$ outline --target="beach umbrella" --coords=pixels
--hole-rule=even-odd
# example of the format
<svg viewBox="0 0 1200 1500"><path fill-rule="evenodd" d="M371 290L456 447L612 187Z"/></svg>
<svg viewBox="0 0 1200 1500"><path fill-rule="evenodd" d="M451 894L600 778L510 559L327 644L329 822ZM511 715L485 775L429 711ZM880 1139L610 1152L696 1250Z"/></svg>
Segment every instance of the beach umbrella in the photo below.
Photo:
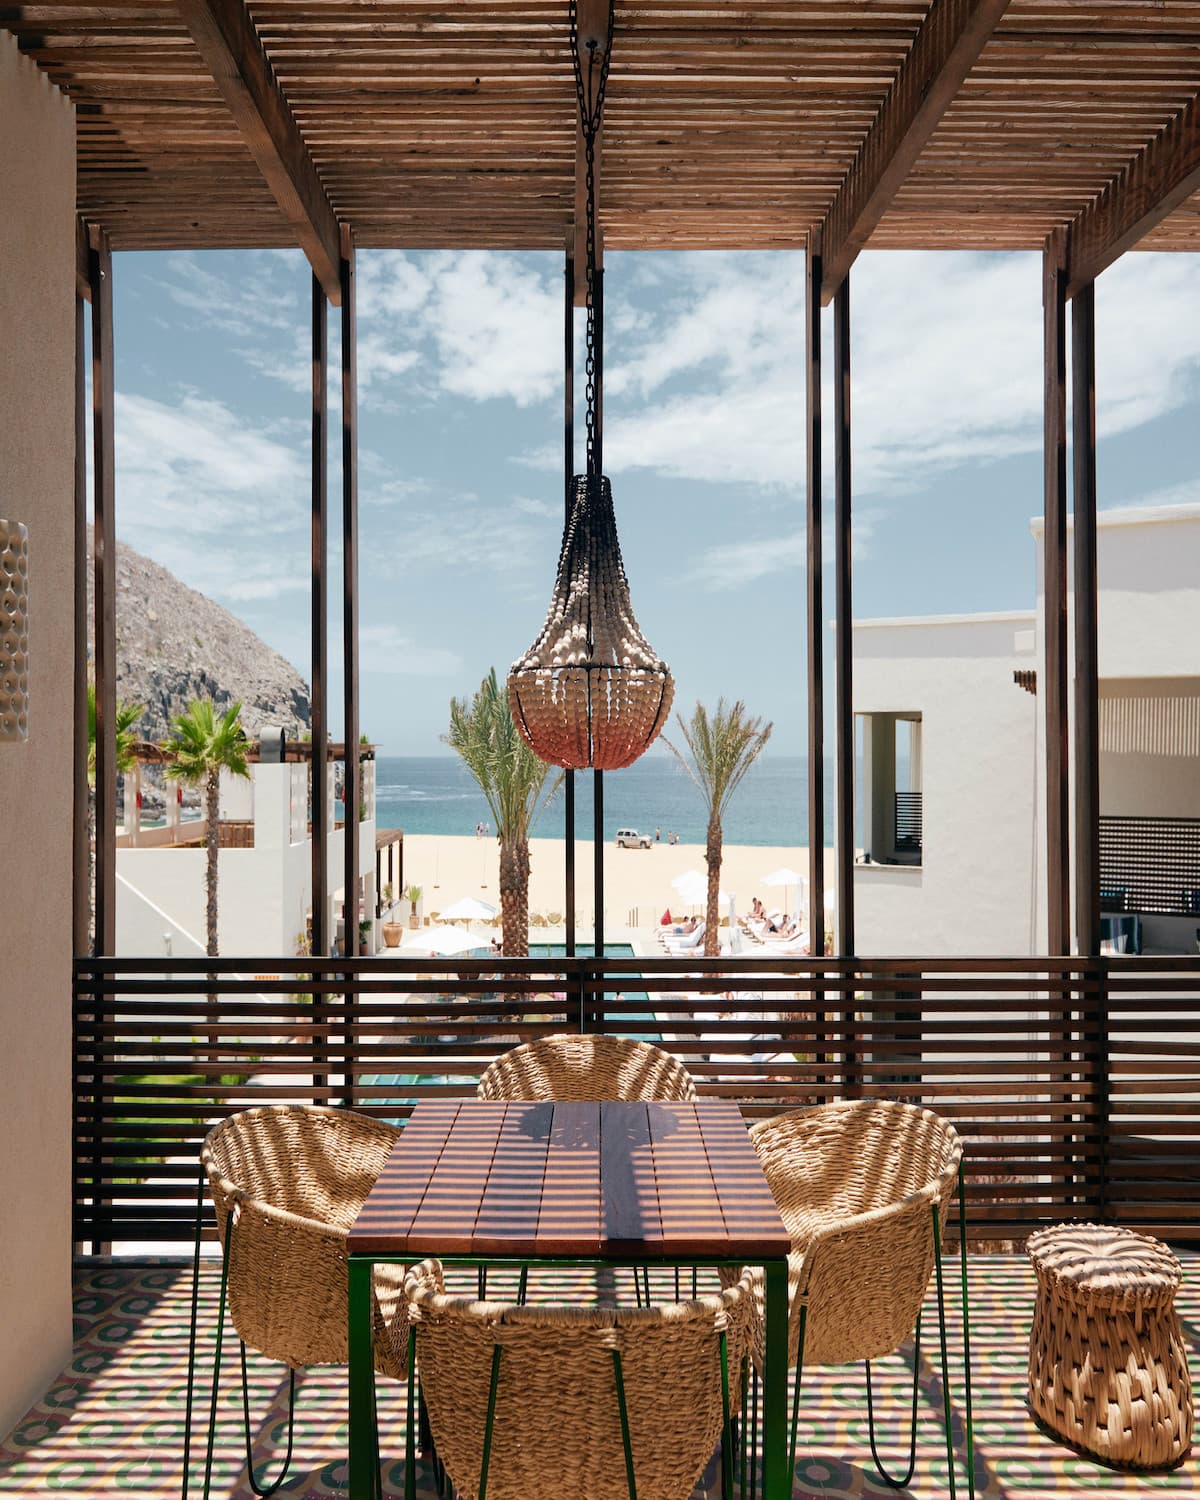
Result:
<svg viewBox="0 0 1200 1500"><path fill-rule="evenodd" d="M401 950L413 955L445 956L459 954L487 946L487 939L464 929L445 927L446 928L420 930L407 934Z"/></svg>
<svg viewBox="0 0 1200 1500"><path fill-rule="evenodd" d="M762 883L767 886L774 887L782 886L785 890L784 906L788 909L788 888L793 885L803 887L804 877L789 867L781 867L762 878Z"/></svg>
<svg viewBox="0 0 1200 1500"><path fill-rule="evenodd" d="M680 899L690 905L703 905L707 898L707 879L698 872L692 871L672 882L679 895Z"/></svg>
<svg viewBox="0 0 1200 1500"><path fill-rule="evenodd" d="M673 882L682 900L692 906L705 906L707 902L708 890L707 877L695 872L689 872L690 878L683 883ZM724 904L728 899L727 892L718 891L718 902Z"/></svg>
<svg viewBox="0 0 1200 1500"><path fill-rule="evenodd" d="M439 915L440 922L473 921L491 921L497 914L497 907L472 896L465 896L442 911Z"/></svg>

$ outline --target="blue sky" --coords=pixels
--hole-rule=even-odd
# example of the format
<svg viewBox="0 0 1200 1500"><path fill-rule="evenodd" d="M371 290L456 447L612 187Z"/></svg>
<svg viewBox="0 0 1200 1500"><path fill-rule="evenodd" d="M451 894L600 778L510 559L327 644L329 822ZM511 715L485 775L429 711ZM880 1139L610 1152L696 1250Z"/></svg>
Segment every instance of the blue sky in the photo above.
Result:
<svg viewBox="0 0 1200 1500"><path fill-rule="evenodd" d="M438 754L450 696L469 692L493 663L501 672L534 639L550 596L562 519L562 268L558 255L362 251L359 260L362 727L387 753ZM679 706L728 694L775 721L778 753L801 753L804 739L803 258L797 254L625 254L607 257L606 454L635 610L647 637L674 669ZM118 535L242 617L308 677L310 276L299 251L119 254L114 265ZM855 614L861 617L1031 607L1034 554L1027 524L1041 500L1041 328L1039 256L883 253L862 255L853 273ZM1192 256L1127 255L1097 285L1101 505L1200 499L1196 406L1200 385L1200 269ZM331 309L331 653L340 654L339 449L336 424L337 312ZM341 684L333 679L330 706L337 733ZM832 475L827 478L827 530L832 524Z"/></svg>

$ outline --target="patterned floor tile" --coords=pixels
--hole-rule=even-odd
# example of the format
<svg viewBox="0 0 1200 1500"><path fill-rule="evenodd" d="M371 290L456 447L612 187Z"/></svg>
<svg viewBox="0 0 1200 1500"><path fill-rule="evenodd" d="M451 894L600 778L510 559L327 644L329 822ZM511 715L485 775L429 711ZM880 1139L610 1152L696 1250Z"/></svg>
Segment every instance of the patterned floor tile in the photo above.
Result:
<svg viewBox="0 0 1200 1500"><path fill-rule="evenodd" d="M142 1500L176 1500L180 1495L191 1285L190 1266L91 1263L80 1266L76 1276L74 1358L0 1448L0 1496L138 1497ZM1026 1345L1034 1282L1023 1256L976 1257L971 1264L972 1356L976 1444L976 1491L982 1500L1048 1500L1066 1495L1127 1497L1200 1493L1200 1465L1190 1459L1170 1474L1138 1476L1108 1470L1077 1456L1039 1431L1027 1412L1024 1396ZM795 1497L882 1499L899 1493L880 1481L871 1462L862 1366L806 1370L801 1397ZM338 1500L346 1494L346 1394L344 1369L324 1368L303 1373L298 1382L294 1472L279 1493L308 1500ZM919 1390L917 1470L905 1493L937 1500L950 1494L935 1304L930 1303L917 1373ZM253 1500L247 1477L239 1386L231 1356L221 1388L213 1444L213 1495L221 1500ZM250 1362L253 1461L260 1480L270 1474L286 1437L286 1374L254 1357ZM902 1469L913 1364L911 1348L875 1365L882 1458ZM400 1386L380 1381L381 1434L387 1496L400 1497L404 1488L404 1393ZM952 1418L958 1495L966 1495L960 1299L950 1300ZM1188 1256L1180 1308L1194 1361L1200 1358L1200 1256ZM208 1368L214 1342L219 1273L212 1263L201 1272L201 1349ZM199 1496L207 1426L207 1398L194 1415L191 1495ZM717 1500L719 1485L715 1460L696 1492L697 1500ZM420 1500L437 1500L431 1477L422 1464L417 1481ZM560 1280L541 1289L543 1296L584 1290ZM664 1276L655 1295L670 1296L673 1282ZM549 1475L546 1500L559 1498Z"/></svg>

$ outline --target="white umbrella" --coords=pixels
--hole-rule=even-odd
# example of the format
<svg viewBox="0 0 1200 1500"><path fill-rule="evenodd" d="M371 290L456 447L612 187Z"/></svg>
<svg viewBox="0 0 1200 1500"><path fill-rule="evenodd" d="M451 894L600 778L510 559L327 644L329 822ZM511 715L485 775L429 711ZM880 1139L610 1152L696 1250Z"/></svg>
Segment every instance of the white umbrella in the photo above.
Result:
<svg viewBox="0 0 1200 1500"><path fill-rule="evenodd" d="M497 908L472 896L465 896L440 912L439 920L443 922L466 921L491 921L497 914Z"/></svg>
<svg viewBox="0 0 1200 1500"><path fill-rule="evenodd" d="M675 888L680 890L699 881L706 886L707 878L705 873L697 869L691 869L673 878L670 884Z"/></svg>
<svg viewBox="0 0 1200 1500"><path fill-rule="evenodd" d="M690 872L690 878L684 882L674 882L682 900L691 905L706 905L708 897L708 886L707 877L695 872ZM718 900L721 904L728 900L725 891L718 891Z"/></svg>
<svg viewBox="0 0 1200 1500"><path fill-rule="evenodd" d="M784 906L788 907L788 887L795 885L802 888L804 881L804 877L789 867L781 867L762 878L762 883L767 886L776 887L782 886L785 890Z"/></svg>
<svg viewBox="0 0 1200 1500"><path fill-rule="evenodd" d="M486 946L487 940L465 929L446 927L433 930L424 930L408 934L402 946L403 951L412 954L424 953L433 956L455 955Z"/></svg>

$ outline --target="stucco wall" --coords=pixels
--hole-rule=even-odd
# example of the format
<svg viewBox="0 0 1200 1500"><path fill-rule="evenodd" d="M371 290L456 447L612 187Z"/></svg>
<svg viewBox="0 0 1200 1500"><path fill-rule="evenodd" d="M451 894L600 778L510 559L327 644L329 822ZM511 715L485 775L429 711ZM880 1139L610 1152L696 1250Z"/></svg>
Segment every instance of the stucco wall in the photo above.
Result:
<svg viewBox="0 0 1200 1500"><path fill-rule="evenodd" d="M1190 505L1114 509L1099 513L1097 530L1098 624L1098 662L1101 699L1135 699L1144 704L1158 696L1195 698L1200 674L1200 506ZM1181 756L1160 743L1154 755L1104 750L1105 707L1102 702L1100 784L1101 813L1200 816L1200 781L1191 745ZM1044 597L1044 525L1039 517L1030 522L1035 546L1038 629L1037 664L1040 673L1045 659L1041 622ZM1039 821L1044 803L1044 727L1039 726ZM1039 951L1044 951L1046 927L1043 896L1038 898ZM1039 890L1045 890L1045 854L1039 825ZM1074 749L1069 762L1071 806L1074 817ZM1068 559L1069 604L1073 613L1073 565ZM1073 629L1068 634L1069 671L1074 672ZM1159 947L1177 946L1177 938L1163 935ZM1071 879L1072 928L1075 932L1074 883ZM1188 933L1184 951L1192 951L1193 936ZM1073 523L1068 522L1068 543L1073 546ZM1044 712L1044 695L1039 695L1039 709ZM1071 704L1071 734L1075 729Z"/></svg>
<svg viewBox="0 0 1200 1500"><path fill-rule="evenodd" d="M0 1320L4 1356L0 1363L0 1433L6 1432L67 1362L71 1345L70 1097L73 589L74 330L74 121L71 106L35 67L21 59L10 34L0 34L0 184L0 514L28 524L30 556L30 735L24 744L0 744L0 856L4 902L0 933Z"/></svg>
<svg viewBox="0 0 1200 1500"><path fill-rule="evenodd" d="M921 714L923 839L921 866L877 865L855 868L856 943L860 954L1018 956L1032 952L1035 700L1013 682L1013 670L1032 666L1033 616L1019 615L921 621L857 622L854 628L854 705L857 713L917 713Z"/></svg>

